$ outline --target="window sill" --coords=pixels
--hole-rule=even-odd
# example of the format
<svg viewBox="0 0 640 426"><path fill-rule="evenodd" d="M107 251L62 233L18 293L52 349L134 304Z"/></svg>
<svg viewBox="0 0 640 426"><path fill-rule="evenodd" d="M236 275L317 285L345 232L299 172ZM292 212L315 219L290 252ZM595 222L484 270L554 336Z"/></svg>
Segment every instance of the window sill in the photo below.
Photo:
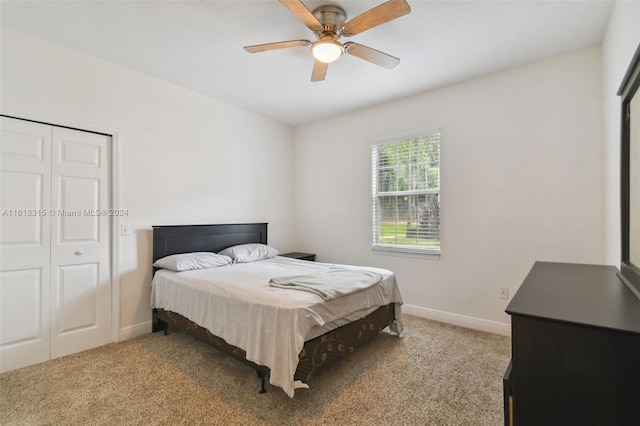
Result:
<svg viewBox="0 0 640 426"><path fill-rule="evenodd" d="M386 255L407 256L424 257L436 259L439 259L441 255L441 251L437 251L432 249L419 249L404 247L390 246L373 246L372 251L376 254Z"/></svg>

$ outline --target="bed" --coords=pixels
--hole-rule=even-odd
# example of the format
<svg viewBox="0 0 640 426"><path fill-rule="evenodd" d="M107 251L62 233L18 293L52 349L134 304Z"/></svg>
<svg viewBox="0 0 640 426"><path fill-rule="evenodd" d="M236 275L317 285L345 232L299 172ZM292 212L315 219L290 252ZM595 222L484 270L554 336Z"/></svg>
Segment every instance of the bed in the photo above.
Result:
<svg viewBox="0 0 640 426"><path fill-rule="evenodd" d="M386 327L400 335L402 328L400 308L402 301L394 274L384 269L327 264L275 256L252 262L234 263L218 267L178 272L154 267L151 304L153 311L153 332L176 327L189 333L251 366L261 380L260 393L266 392L266 379L293 398L295 389L308 387L308 383L316 374L359 348ZM153 261L179 254L207 252L217 253L230 247L252 244L267 245L267 223L246 224L153 226ZM269 280L291 275L307 274L313 276L335 270L380 276L379 282L362 290L327 300L313 292L292 290L269 284Z"/></svg>

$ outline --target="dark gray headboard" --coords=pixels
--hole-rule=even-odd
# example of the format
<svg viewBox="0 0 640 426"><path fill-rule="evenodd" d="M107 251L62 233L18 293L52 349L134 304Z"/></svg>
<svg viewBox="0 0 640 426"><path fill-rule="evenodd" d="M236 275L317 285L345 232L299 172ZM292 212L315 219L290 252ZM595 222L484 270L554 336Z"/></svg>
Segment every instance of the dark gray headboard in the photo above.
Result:
<svg viewBox="0 0 640 426"><path fill-rule="evenodd" d="M217 252L231 246L240 244L255 243L267 244L267 223L251 223L247 224L222 224L198 225L153 226L153 262L163 257L174 254L194 252Z"/></svg>

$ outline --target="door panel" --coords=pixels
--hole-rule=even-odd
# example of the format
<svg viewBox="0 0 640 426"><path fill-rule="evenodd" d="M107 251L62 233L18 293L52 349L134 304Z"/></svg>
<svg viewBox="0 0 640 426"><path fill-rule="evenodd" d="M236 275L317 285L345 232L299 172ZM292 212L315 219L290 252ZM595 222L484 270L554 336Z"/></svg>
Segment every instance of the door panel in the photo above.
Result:
<svg viewBox="0 0 640 426"><path fill-rule="evenodd" d="M43 221L48 220L42 204L44 175L40 173L30 173L2 170L0 174L0 199L4 218L0 226L0 241L5 247L12 246L42 246L43 240ZM20 191L13 190L21 187Z"/></svg>
<svg viewBox="0 0 640 426"><path fill-rule="evenodd" d="M75 142L71 140L60 140L60 163L76 163L95 168L100 168L101 160L101 154L103 154L100 148L90 144Z"/></svg>
<svg viewBox="0 0 640 426"><path fill-rule="evenodd" d="M42 126L34 123L28 123L20 129L15 126L4 126L6 118L3 118L2 133L3 133L2 150L3 158L10 158L11 161L18 161L22 159L26 161L46 161L45 152L50 150L50 146L48 141L50 132L46 129L41 133L40 128L33 133L32 128Z"/></svg>
<svg viewBox="0 0 640 426"><path fill-rule="evenodd" d="M1 306L3 311L13 311L12 321L2 322L2 333L0 337L0 344L9 345L42 338L41 319L40 307L42 298L43 289L42 270L31 269L0 272L2 283L3 297ZM14 307L16 300L20 303L20 307ZM13 324L20 324L20 327L14 327Z"/></svg>
<svg viewBox="0 0 640 426"><path fill-rule="evenodd" d="M59 207L60 211L57 217L59 232L59 244L89 243L99 243L99 218L98 214L100 203L100 180L92 178L88 179L82 178L59 176Z"/></svg>
<svg viewBox="0 0 640 426"><path fill-rule="evenodd" d="M51 128L44 125L2 117L0 133L1 204L0 231L0 373L47 360L50 356L50 220L47 213L50 205L51 181Z"/></svg>
<svg viewBox="0 0 640 426"><path fill-rule="evenodd" d="M0 282L2 297L0 301L0 308L2 312L2 322L0 326L0 366L3 372L48 360L50 353L49 331L47 318L43 318L43 312L48 314L48 310L41 309L44 300L48 300L48 280L44 280L43 269L29 269L0 272Z"/></svg>
<svg viewBox="0 0 640 426"><path fill-rule="evenodd" d="M98 275L99 264L94 263L89 264L62 266L58 268L59 274L59 293L58 297L61 315L59 316L58 327L58 334L61 335L71 332L76 332L88 328L98 327L97 316L98 310L97 301L95 295L98 291L99 284Z"/></svg>
<svg viewBox="0 0 640 426"><path fill-rule="evenodd" d="M54 358L105 344L111 342L111 285L109 273L110 243L109 189L108 185L109 167L108 149L110 137L67 129L53 128L53 144L54 160L52 166L53 185L52 190L53 208L59 212L52 222L52 322L51 351Z"/></svg>

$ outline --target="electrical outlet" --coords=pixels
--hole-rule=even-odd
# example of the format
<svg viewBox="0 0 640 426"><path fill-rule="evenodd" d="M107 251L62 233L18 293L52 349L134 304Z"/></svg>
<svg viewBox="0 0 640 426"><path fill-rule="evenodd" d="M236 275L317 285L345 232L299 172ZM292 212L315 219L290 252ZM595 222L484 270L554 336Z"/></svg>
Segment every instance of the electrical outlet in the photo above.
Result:
<svg viewBox="0 0 640 426"><path fill-rule="evenodd" d="M121 236L130 236L130 228L128 224L121 224Z"/></svg>
<svg viewBox="0 0 640 426"><path fill-rule="evenodd" d="M500 288L500 298L503 299L508 300L509 298L509 293L508 288Z"/></svg>

